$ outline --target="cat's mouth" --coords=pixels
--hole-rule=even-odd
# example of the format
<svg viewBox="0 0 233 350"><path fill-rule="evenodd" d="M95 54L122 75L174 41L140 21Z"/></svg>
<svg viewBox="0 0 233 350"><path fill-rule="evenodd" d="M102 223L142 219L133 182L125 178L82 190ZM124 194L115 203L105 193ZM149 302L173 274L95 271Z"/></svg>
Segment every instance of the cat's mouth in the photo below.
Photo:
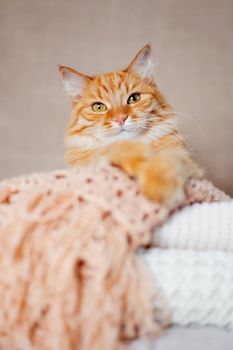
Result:
<svg viewBox="0 0 233 350"><path fill-rule="evenodd" d="M133 127L130 128L128 127L123 126L115 130L111 136L120 137L121 139L124 138L132 138L137 136L142 133L142 129Z"/></svg>

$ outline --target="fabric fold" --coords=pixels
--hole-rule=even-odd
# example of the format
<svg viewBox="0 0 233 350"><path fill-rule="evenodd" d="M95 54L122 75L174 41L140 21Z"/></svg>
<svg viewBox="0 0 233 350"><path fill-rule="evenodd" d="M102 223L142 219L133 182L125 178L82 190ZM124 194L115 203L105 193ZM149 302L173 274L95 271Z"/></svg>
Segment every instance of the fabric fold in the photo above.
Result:
<svg viewBox="0 0 233 350"><path fill-rule="evenodd" d="M160 248L179 249L204 250L208 250L233 251L233 200L229 200L231 201L207 203L197 203L186 207L179 211L174 215L159 229L155 231L154 238L154 244Z"/></svg>
<svg viewBox="0 0 233 350"><path fill-rule="evenodd" d="M208 326L210 325L231 330L233 329L233 255L231 252L211 251L205 251L162 249L152 249L143 256L153 275L155 286L159 288L166 301L170 311L172 323L182 326ZM159 303L156 303L156 307L160 307Z"/></svg>

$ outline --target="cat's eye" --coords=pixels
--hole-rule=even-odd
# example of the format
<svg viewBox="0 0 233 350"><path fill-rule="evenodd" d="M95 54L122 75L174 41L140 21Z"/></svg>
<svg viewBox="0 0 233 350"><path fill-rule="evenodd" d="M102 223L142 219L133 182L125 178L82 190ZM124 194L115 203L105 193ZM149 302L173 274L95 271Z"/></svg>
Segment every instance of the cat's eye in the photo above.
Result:
<svg viewBox="0 0 233 350"><path fill-rule="evenodd" d="M130 95L127 101L128 104L132 104L138 102L141 98L140 93L134 93Z"/></svg>
<svg viewBox="0 0 233 350"><path fill-rule="evenodd" d="M107 106L101 102L97 102L93 104L92 107L93 111L96 112L105 112L107 110Z"/></svg>

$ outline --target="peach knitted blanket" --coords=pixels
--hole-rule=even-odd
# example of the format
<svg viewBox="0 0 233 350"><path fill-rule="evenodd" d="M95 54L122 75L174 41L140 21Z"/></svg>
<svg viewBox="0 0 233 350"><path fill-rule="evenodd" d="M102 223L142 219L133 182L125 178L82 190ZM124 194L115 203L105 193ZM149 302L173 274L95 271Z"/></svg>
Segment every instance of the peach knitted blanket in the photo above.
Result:
<svg viewBox="0 0 233 350"><path fill-rule="evenodd" d="M131 339L157 334L166 322L163 310L153 310L153 300L160 297L155 289L149 272L135 253L139 248L148 247L151 243L152 231L163 223L175 208L168 208L149 201L139 193L136 182L129 178L118 169L110 166L104 168L95 167L57 171L51 173L30 175L25 177L2 181L0 187L0 349L47 350L116 350L125 348ZM210 182L189 180L186 190L186 198L179 206L205 201L226 200L227 196L217 189Z"/></svg>

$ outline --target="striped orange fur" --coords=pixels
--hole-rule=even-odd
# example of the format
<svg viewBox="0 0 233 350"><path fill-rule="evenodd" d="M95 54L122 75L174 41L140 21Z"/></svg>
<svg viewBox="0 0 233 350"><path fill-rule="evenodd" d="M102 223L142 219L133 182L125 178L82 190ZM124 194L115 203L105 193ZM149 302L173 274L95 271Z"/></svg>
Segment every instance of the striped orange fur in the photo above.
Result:
<svg viewBox="0 0 233 350"><path fill-rule="evenodd" d="M199 176L200 172L193 161L182 137L174 125L174 114L171 107L159 90L152 76L153 66L153 60L150 45L146 45L139 52L127 68L119 71L95 76L88 76L66 66L59 66L65 89L72 96L73 104L71 118L67 129L65 138L67 150L66 159L72 166L86 165L94 162L107 161L119 166L128 174L137 178L142 191L151 199L161 202L172 202L182 195L185 182L189 176Z"/></svg>

